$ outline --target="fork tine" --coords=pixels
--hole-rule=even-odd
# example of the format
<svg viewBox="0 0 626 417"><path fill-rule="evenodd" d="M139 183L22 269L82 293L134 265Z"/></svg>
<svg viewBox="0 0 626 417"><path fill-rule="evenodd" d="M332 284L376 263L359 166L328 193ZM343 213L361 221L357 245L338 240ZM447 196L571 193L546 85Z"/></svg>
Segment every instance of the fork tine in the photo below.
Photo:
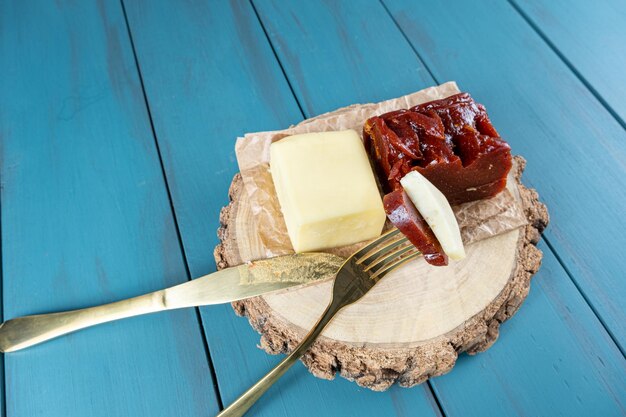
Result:
<svg viewBox="0 0 626 417"><path fill-rule="evenodd" d="M353 255L356 259L356 264L361 264L375 256L382 255L399 246L407 242L407 240L396 228L386 233L357 252Z"/></svg>
<svg viewBox="0 0 626 417"><path fill-rule="evenodd" d="M357 264L362 264L366 261L373 258L384 255L392 250L397 247L407 242L407 237L402 236L398 238L393 238L387 239L382 243L373 249L369 251L359 259L357 260Z"/></svg>
<svg viewBox="0 0 626 417"><path fill-rule="evenodd" d="M363 270L368 271L374 267L389 260L400 256L414 248L414 245L406 245L408 246L401 247L390 252L381 254L382 255L375 259L370 263L366 265L368 266ZM403 242L401 243L406 243L406 240Z"/></svg>
<svg viewBox="0 0 626 417"><path fill-rule="evenodd" d="M374 272L371 277L373 279L379 279L388 273L407 262L420 256L422 252L418 252L416 248L415 251L409 251L407 255L403 257L398 258L395 260L384 265L379 269Z"/></svg>
<svg viewBox="0 0 626 417"><path fill-rule="evenodd" d="M371 242L352 255L355 257L360 257L371 252L374 248L395 236L401 232L396 228L395 228L383 234L375 240ZM357 263L360 263L360 260L357 260Z"/></svg>

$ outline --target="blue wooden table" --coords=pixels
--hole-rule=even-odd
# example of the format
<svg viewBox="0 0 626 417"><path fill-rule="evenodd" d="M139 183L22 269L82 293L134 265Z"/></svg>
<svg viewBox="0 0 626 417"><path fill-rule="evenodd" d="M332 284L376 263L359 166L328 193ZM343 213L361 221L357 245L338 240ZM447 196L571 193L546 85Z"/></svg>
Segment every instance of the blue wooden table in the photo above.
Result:
<svg viewBox="0 0 626 417"><path fill-rule="evenodd" d="M553 216L540 247L544 252L544 263L520 312L503 326L499 341L484 354L461 357L453 372L411 389L394 388L378 394L341 379L330 382L314 378L299 363L250 411L253 416L617 416L626 414L626 62L626 4L623 0L587 1L498 0L413 2L402 0L315 1L107 0L97 1L0 1L0 158L3 319L108 302L172 285L214 271L213 251L220 208L227 203L227 189L237 169L233 147L235 138L245 132L282 128L306 118L353 103L380 101L452 79L486 105L497 129L528 162L525 181L537 189ZM2 416L212 416L280 360L257 349L258 335L226 305L140 317L89 329L24 351L3 355Z"/></svg>

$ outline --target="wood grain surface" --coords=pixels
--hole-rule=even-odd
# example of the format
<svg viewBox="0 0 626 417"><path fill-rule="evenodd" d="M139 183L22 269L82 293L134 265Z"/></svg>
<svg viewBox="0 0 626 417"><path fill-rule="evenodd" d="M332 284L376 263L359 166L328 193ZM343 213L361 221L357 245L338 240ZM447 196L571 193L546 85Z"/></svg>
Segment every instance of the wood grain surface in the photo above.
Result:
<svg viewBox="0 0 626 417"><path fill-rule="evenodd" d="M617 416L626 415L626 319L624 311L626 257L622 256L626 186L625 110L623 37L626 20L623 3L611 0L599 3L531 0L417 3L401 0L357 0L353 2L274 0L215 2L207 0L35 1L0 2L0 193L3 317L86 306L161 288L215 270L212 254L221 207L227 203L228 184L237 169L233 149L235 137L249 131L284 128L304 118L348 104L382 100L452 79L486 106L499 132L529 161L525 177L548 204L553 218L543 243L544 263L520 312L502 327L500 339L489 351L474 357L461 356L454 372L412 389L393 388L384 393L372 393L344 380L320 381L298 364L252 410L250 415L424 416L587 415ZM2 416L214 416L222 402L228 403L281 359L257 349L258 335L226 305L201 309L201 324L194 310L138 318L95 328L4 357L6 410L0 406Z"/></svg>
<svg viewBox="0 0 626 417"><path fill-rule="evenodd" d="M357 303L341 311L301 360L316 377L331 379L338 375L374 391L384 391L395 383L405 387L410 387L450 371L461 352L477 353L488 349L498 338L500 324L515 314L528 294L531 277L540 268L542 253L535 247L548 221L548 213L535 192L520 184L524 161L516 157L507 187L514 197L528 222L526 226L467 245L467 259L444 268L432 267L420 258L391 273ZM261 347L269 353L286 353L293 350L315 323L330 300L332 283L325 282L280 294L270 294L232 303L238 314L244 315L261 335ZM220 269L263 257L265 252L259 250L252 237L255 228L250 208L251 204L243 187L242 175L235 176L229 192L231 203L220 212L221 227L218 233L220 244L214 251Z"/></svg>

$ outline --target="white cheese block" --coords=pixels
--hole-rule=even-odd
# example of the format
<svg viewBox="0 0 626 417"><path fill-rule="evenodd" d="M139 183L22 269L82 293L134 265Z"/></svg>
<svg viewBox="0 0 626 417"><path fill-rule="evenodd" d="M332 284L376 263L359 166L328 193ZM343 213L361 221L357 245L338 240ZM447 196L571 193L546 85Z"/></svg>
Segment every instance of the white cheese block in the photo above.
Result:
<svg viewBox="0 0 626 417"><path fill-rule="evenodd" d="M362 140L354 130L313 133L290 136L273 143L270 148L270 169L291 242L296 252L307 252L351 244L377 237L381 233L386 217L382 202Z"/></svg>
<svg viewBox="0 0 626 417"><path fill-rule="evenodd" d="M400 182L405 191L420 213L428 224L439 241L445 253L453 260L459 260L465 258L465 253L459 227L456 218L448 201L441 191L434 186L430 181L417 171L411 171L402 178Z"/></svg>

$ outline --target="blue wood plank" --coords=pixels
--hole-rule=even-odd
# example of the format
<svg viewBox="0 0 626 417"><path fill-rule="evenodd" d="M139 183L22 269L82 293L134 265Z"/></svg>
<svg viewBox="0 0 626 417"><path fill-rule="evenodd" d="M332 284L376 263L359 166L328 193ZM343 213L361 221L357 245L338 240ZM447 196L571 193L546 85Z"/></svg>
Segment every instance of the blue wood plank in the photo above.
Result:
<svg viewBox="0 0 626 417"><path fill-rule="evenodd" d="M551 415L570 410L573 415L584 415L589 409L582 406L575 408L579 397L602 401L609 416L621 412L624 402L624 360L618 349L548 249L545 268L535 282L544 278L555 283L534 285L528 309L525 305L514 319L503 327L503 338L508 342L498 347L499 355L487 354L461 360L459 368L443 378L435 378L432 383L445 412L451 415ZM332 23L319 28L318 16L335 16L327 22L342 22L351 19L353 12L336 5L307 2L277 2L259 0L255 3L287 75L291 79L295 91L308 91L307 101L314 111L316 102L324 109L336 98L337 102L366 101L358 90L353 93L358 99L350 100L350 92L325 87L328 78L344 77L343 82L348 83L347 77L360 77L359 73L344 75L339 71L330 74L314 65L295 71L303 57L287 52L306 42L307 60L331 63L342 68L342 57L331 46L315 43L323 37L317 34L336 31ZM497 126L505 132L510 125L498 118L512 104L503 104L500 113L487 97L493 97L506 89L502 86L498 87L494 76L484 78L472 73L478 80L467 89L487 105L494 117ZM390 27L379 21L386 18L377 2L361 1L350 5L365 16L377 16L377 27ZM378 47L394 49L386 52L393 58L414 54L409 44L403 41L396 28L392 28L398 39ZM438 15L426 14L412 5L407 7L444 31L457 25ZM396 96L413 90L406 85L419 85L419 80L396 77L393 72L378 74L380 78L390 77L399 86ZM530 146L523 146L511 136L514 150L529 157L531 168L536 162L536 153L529 152ZM454 52L430 50L424 59L429 62L431 54L441 54L442 67L449 60L454 61ZM378 78L372 77L368 82L376 99L380 99L376 86ZM506 370L510 377L502 382L491 376ZM463 393L468 386L471 392L481 392L481 396L470 397ZM554 186L539 190L549 199ZM490 36L505 47L499 32ZM369 54L376 56L380 51L370 44ZM472 49L484 59L485 48ZM466 38L475 29L457 32ZM554 287L563 292L562 297L554 297ZM441 385L439 381L455 381L450 386ZM464 10L459 16L471 16L470 11ZM442 14L450 9L441 4ZM392 34L378 34L393 40ZM461 74L464 67L461 62L457 71ZM538 124L536 113L535 119L526 123ZM448 75L445 79L454 79L455 75ZM606 112L603 120L611 120ZM465 84L465 78L460 80L462 88ZM341 83L334 78L330 84ZM496 58L490 65L497 65ZM515 70L508 68L516 76Z"/></svg>
<svg viewBox="0 0 626 417"><path fill-rule="evenodd" d="M5 417L6 415L5 381L4 357L2 354L0 357L0 416ZM2 222L1 224L2 216L2 202L0 198L0 322L3 321L3 305L4 305L2 284L3 280L2 263ZM2 177L1 174L1 169L0 171L0 191L3 187ZM1 198L1 190L0 192L0 196ZM0 161L2 160L0 156Z"/></svg>
<svg viewBox="0 0 626 417"><path fill-rule="evenodd" d="M401 33L397 31L393 21L387 18L385 9L380 5L372 4L364 5L362 1L350 2L303 2L296 7L291 0L283 7L281 1L254 1L261 14L270 18L263 19L269 36L283 64L295 94L306 116L310 117L356 103L376 102L406 94L433 85L432 77L419 59L409 48Z"/></svg>
<svg viewBox="0 0 626 417"><path fill-rule="evenodd" d="M498 342L488 351L474 357L463 355L452 373L434 380L433 386L447 416L616 416L626 415L626 363L616 346L598 323L593 313L547 246L540 244L545 256L542 267L533 281L531 291L520 313L512 320L503 324Z"/></svg>
<svg viewBox="0 0 626 417"><path fill-rule="evenodd" d="M516 151L529 159L526 179L537 189L550 208L552 222L545 235L574 280L624 352L626 347L626 315L623 305L626 289L625 275L626 259L623 255L626 197L626 132L603 106L510 5L502 2L486 0L475 3L460 2L453 8L437 3L430 5L428 14L421 13L412 3L399 0L389 0L387 4L401 27L438 80L457 79L461 86L486 105L494 123Z"/></svg>
<svg viewBox="0 0 626 417"><path fill-rule="evenodd" d="M512 0L517 8L575 70L586 83L615 114L621 120L622 126L626 126L626 2L619 0L607 0L598 2L555 0L549 2L534 0Z"/></svg>
<svg viewBox="0 0 626 417"><path fill-rule="evenodd" d="M282 128L300 120L302 116L250 4L244 1L231 2L228 6L204 1L178 3L163 0L155 2L125 1L126 9L159 142L189 265L194 276L214 270L211 252L217 241L215 232L221 207L227 203L227 189L237 168L233 151L235 137L249 131ZM427 386L408 391L396 388L384 394L370 392L344 380L329 382L313 378L301 365L297 365L252 409L251 414L260 416L323 415L357 416L370 415L401 416L411 412L426 416L438 415L438 408ZM281 358L267 355L256 348L259 337L244 319L236 318L229 305L202 308L203 321L224 404L229 403L271 368Z"/></svg>
<svg viewBox="0 0 626 417"><path fill-rule="evenodd" d="M4 317L8 319L21 315L76 308L128 297L185 281L187 275L129 41L120 2L71 1L0 2L0 175L1 179ZM217 402L199 322L193 309L126 320L89 329L30 349L5 355L8 416L139 416L210 415L217 412Z"/></svg>
<svg viewBox="0 0 626 417"><path fill-rule="evenodd" d="M287 126L300 120L302 116L289 93L289 89L254 17L245 1L236 1L227 7L204 0L191 1L185 4L164 0L153 1L127 0L125 5L143 76L166 172L183 238L185 254L194 276L213 270L215 266L212 253L216 243L215 232L219 225L219 209L228 203L228 186L237 169L234 150L235 138L245 132Z"/></svg>
<svg viewBox="0 0 626 417"><path fill-rule="evenodd" d="M433 85L433 79L390 18L382 5L376 1L334 2L310 2L259 0L254 3L298 100L302 104L305 115L309 117L352 104L382 101L422 89Z"/></svg>

